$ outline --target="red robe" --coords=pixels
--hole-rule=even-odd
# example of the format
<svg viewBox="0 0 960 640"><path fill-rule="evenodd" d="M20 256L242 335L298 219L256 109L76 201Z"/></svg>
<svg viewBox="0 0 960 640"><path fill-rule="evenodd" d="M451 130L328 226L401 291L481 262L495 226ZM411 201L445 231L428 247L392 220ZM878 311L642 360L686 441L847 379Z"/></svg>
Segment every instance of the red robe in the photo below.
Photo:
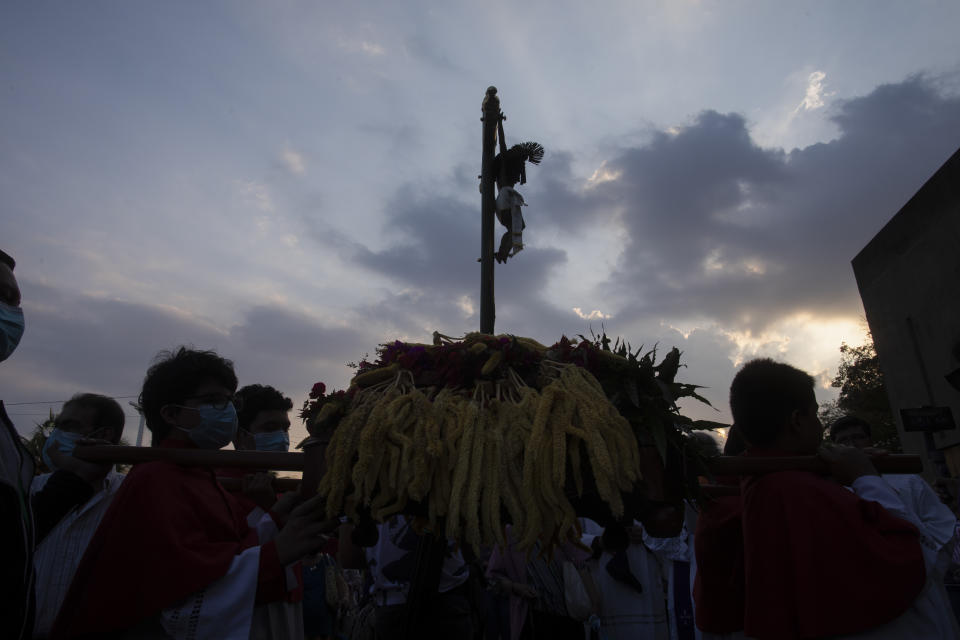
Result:
<svg viewBox="0 0 960 640"><path fill-rule="evenodd" d="M134 627L224 576L235 556L245 549L258 544L257 532L247 525L244 513L233 498L218 484L211 469L182 466L165 462L152 462L134 465L101 522L82 559L51 634L51 638L102 637ZM273 542L261 545L256 604L283 600L287 594L286 575ZM161 447L193 447L188 443L166 440Z"/></svg>
<svg viewBox="0 0 960 640"><path fill-rule="evenodd" d="M745 634L758 639L817 638L861 632L885 624L906 612L925 585L925 567L916 527L894 516L875 502L862 500L843 486L812 473L789 471L745 478L742 485L746 591Z"/></svg>
<svg viewBox="0 0 960 640"><path fill-rule="evenodd" d="M298 561L293 567L294 574L297 580L297 587L287 593L285 600L291 603L303 601L303 564ZM241 513L246 516L258 508L262 508L244 494L243 490L227 491L236 501ZM243 478L256 472L241 468L220 468L215 471L217 478L231 478L242 482ZM280 499L280 493L276 497Z"/></svg>
<svg viewBox="0 0 960 640"><path fill-rule="evenodd" d="M697 627L703 631L719 634L730 633L743 630L745 598L743 535L741 518L742 504L740 496L723 496L707 503L699 513L694 540L697 570L694 583L695 619Z"/></svg>
<svg viewBox="0 0 960 640"><path fill-rule="evenodd" d="M231 478L242 482L243 478L253 473L247 469L235 468L222 468L215 470L217 478ZM243 514L248 514L254 510L258 505L252 500L245 496L242 490L235 491L227 491L236 500Z"/></svg>

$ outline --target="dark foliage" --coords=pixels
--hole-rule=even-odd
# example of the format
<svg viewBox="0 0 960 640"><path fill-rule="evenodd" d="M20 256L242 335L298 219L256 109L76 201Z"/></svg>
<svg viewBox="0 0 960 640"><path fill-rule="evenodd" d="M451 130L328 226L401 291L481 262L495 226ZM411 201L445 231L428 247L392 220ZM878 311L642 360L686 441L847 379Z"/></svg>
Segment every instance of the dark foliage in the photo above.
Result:
<svg viewBox="0 0 960 640"><path fill-rule="evenodd" d="M872 337L870 335L867 342L855 347L842 343L840 347L841 361L832 386L841 389L836 403L827 403L820 409L820 417L826 426L834 420L845 415L853 415L866 421L872 426L873 445L894 452L901 452L902 448L896 428L896 422L890 406L887 391Z"/></svg>

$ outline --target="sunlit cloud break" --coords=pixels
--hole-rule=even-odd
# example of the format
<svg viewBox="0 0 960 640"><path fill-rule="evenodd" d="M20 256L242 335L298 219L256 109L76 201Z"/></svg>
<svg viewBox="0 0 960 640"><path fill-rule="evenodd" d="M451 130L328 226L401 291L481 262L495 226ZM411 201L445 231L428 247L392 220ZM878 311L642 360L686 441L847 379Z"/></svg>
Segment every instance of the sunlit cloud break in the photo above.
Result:
<svg viewBox="0 0 960 640"><path fill-rule="evenodd" d="M818 70L809 75L805 97L793 112L798 113L801 109L807 111L818 109L825 106L824 98L834 94L825 92L824 81L826 77L826 73Z"/></svg>
<svg viewBox="0 0 960 640"><path fill-rule="evenodd" d="M472 299L468 295L463 295L457 300L457 305L464 317L468 318L474 315L475 309Z"/></svg>
<svg viewBox="0 0 960 640"><path fill-rule="evenodd" d="M612 171L606 168L605 163L595 171L586 182L586 188L589 189L596 187L604 183L615 181L622 175L622 171Z"/></svg>
<svg viewBox="0 0 960 640"><path fill-rule="evenodd" d="M589 320L604 319L608 319L612 317L610 314L605 314L599 310L593 310L588 313L584 313L580 307L574 307L572 310L582 319Z"/></svg>

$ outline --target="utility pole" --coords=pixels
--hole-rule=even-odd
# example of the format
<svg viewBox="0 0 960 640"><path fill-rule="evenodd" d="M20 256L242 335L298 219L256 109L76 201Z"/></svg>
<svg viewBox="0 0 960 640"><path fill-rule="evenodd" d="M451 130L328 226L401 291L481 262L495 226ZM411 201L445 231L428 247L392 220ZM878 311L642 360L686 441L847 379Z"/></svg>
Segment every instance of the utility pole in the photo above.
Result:
<svg viewBox="0 0 960 640"><path fill-rule="evenodd" d="M129 402L129 405L133 407L138 411L139 415L139 424L137 436L136 441L136 446L138 447L142 446L142 442L143 438L145 422L145 416L139 404L135 402Z"/></svg>
<svg viewBox="0 0 960 640"><path fill-rule="evenodd" d="M496 87L490 85L482 102L482 164L480 189L481 193L482 230L481 235L481 274L480 333L493 334L495 322L494 269L494 231L496 202L494 188L495 178L493 171L497 133L500 126L502 116Z"/></svg>

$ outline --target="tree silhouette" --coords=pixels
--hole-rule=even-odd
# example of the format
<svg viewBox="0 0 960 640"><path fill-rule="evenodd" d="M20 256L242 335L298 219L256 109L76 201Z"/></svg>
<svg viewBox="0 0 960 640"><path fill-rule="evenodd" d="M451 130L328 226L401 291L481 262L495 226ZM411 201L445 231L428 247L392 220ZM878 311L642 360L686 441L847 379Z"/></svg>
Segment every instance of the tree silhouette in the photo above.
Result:
<svg viewBox="0 0 960 640"><path fill-rule="evenodd" d="M47 473L51 471L44 463L41 454L50 432L54 429L56 416L51 408L48 418L42 422L36 423L34 429L29 438L21 438L25 446L32 455L36 464L36 473Z"/></svg>
<svg viewBox="0 0 960 640"><path fill-rule="evenodd" d="M825 425L844 415L854 415L871 424L873 445L897 453L902 450L896 427L896 422L890 406L884 379L879 363L872 336L868 334L868 341L856 347L842 343L840 347L841 361L831 386L841 389L837 401L826 403L820 409L820 417Z"/></svg>

